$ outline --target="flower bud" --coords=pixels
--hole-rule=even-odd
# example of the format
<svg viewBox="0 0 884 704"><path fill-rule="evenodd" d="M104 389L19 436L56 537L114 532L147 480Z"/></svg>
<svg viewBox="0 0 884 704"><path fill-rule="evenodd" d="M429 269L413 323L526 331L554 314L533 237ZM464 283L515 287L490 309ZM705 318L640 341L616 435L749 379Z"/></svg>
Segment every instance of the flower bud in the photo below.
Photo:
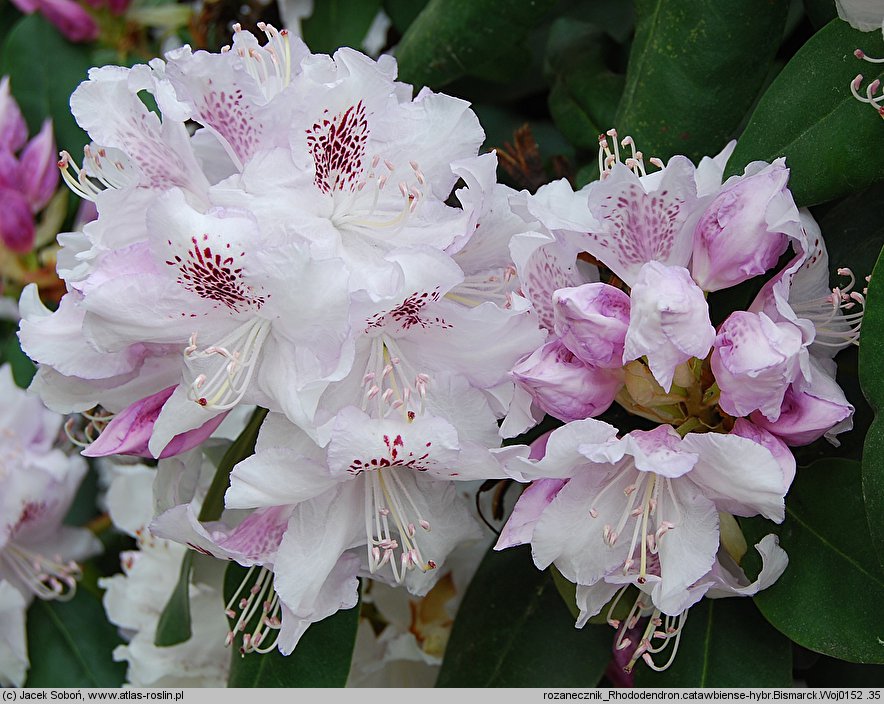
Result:
<svg viewBox="0 0 884 704"><path fill-rule="evenodd" d="M703 294L683 267L667 266L655 260L643 265L632 288L630 320L625 341L623 361L627 362L646 356L650 370L666 392L671 390L675 368L694 357L702 359L707 355L715 337L715 331L710 322L708 307Z"/></svg>
<svg viewBox="0 0 884 704"><path fill-rule="evenodd" d="M730 287L765 272L776 264L788 245L788 237L782 230L784 221L798 223L798 211L786 186L790 171L779 162L770 165L753 175L733 180L713 200L702 215L695 228L692 267L693 278L704 291L714 291Z"/></svg>
<svg viewBox="0 0 884 704"><path fill-rule="evenodd" d="M0 81L0 148L4 148L10 152L15 152L23 146L27 139L28 134L27 127L17 103L10 92L8 75Z"/></svg>
<svg viewBox="0 0 884 704"><path fill-rule="evenodd" d="M806 445L824 436L851 429L854 409L831 374L827 373L817 361L811 358L811 375L810 382L806 384L793 384L786 390L781 407L779 417L774 421L769 420L759 413L753 413L751 418L754 423L780 438L789 445L795 446Z"/></svg>
<svg viewBox="0 0 884 704"><path fill-rule="evenodd" d="M622 385L622 370L604 369L585 364L577 358L558 339L546 344L517 364L512 373L514 377L532 396L535 402L546 412L566 422L596 416L607 410Z"/></svg>
<svg viewBox="0 0 884 704"><path fill-rule="evenodd" d="M619 289L603 283L590 283L577 287L559 289L554 293L553 302L555 321L555 333L572 353L585 363L604 368L618 368L622 366L623 348L630 315L630 300L628 295Z"/></svg>
<svg viewBox="0 0 884 704"><path fill-rule="evenodd" d="M163 406L175 390L173 386L135 402L117 414L107 425L98 438L82 451L83 455L89 457L101 457L116 454L152 457L147 445L153 433L154 426ZM210 436L225 418L228 413L221 413L208 421L198 428L176 435L160 453L157 458L170 457L187 451L197 446Z"/></svg>
<svg viewBox="0 0 884 704"><path fill-rule="evenodd" d="M33 247L35 230L35 224L31 210L24 196L17 191L9 188L0 188L0 239L5 247L17 253L26 253Z"/></svg>
<svg viewBox="0 0 884 704"><path fill-rule="evenodd" d="M765 313L734 312L723 324L715 340L711 360L711 367L721 392L719 404L727 414L740 417L759 409L768 420L776 420L779 416L783 398L789 385L802 373L802 362L808 356L800 328L789 322L774 323Z"/></svg>
<svg viewBox="0 0 884 704"><path fill-rule="evenodd" d="M91 42L98 38L100 31L99 26L89 13L76 2L72 0L40 0L39 9L45 18L57 27L66 38L73 42Z"/></svg>
<svg viewBox="0 0 884 704"><path fill-rule="evenodd" d="M41 211L50 200L58 185L59 179L59 171L57 165L56 145L53 134L51 120L46 120L40 131L27 145L21 154L19 162L20 177L19 184L19 189L23 192L29 203L33 212Z"/></svg>

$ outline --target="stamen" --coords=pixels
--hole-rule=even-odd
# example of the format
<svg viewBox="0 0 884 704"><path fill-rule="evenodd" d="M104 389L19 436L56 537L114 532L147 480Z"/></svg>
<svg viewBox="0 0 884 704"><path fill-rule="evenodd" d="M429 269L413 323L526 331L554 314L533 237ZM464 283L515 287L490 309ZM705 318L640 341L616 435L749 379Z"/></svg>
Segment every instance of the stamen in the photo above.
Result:
<svg viewBox="0 0 884 704"><path fill-rule="evenodd" d="M195 351L193 343L184 350L185 363L189 372L195 376L190 384L189 397L200 405L216 411L229 410L238 404L246 393L256 368L262 346L270 331L270 321L254 318L240 326L216 345L210 346L201 351ZM215 367L208 374L195 372L196 367Z"/></svg>
<svg viewBox="0 0 884 704"><path fill-rule="evenodd" d="M68 601L76 595L77 580L81 578L82 572L78 564L72 561L64 561L58 554L51 559L18 545L13 541L9 541L0 555L0 562L4 563L17 578L36 596L44 600Z"/></svg>
<svg viewBox="0 0 884 704"><path fill-rule="evenodd" d="M267 568L252 565L249 569L238 588L225 607L225 613L230 619L238 618L225 638L225 646L231 646L238 633L243 633L241 651L243 655L252 652L264 654L273 650L276 646L281 625L281 604L273 586L273 573ZM257 617L254 628L248 632L249 624ZM275 632L268 640L267 636L271 631ZM252 578L257 570L257 576L252 583ZM247 596L239 598L245 590ZM237 618L237 608L240 614Z"/></svg>

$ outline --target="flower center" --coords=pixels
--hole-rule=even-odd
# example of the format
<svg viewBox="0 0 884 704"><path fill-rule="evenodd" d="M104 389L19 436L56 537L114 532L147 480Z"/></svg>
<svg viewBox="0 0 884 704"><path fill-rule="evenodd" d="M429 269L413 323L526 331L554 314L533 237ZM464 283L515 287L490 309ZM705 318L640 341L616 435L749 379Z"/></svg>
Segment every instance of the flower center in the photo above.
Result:
<svg viewBox="0 0 884 704"><path fill-rule="evenodd" d="M639 177L647 175L642 152L638 150L631 136L627 136L618 144L618 132L613 128L598 137L599 147L598 157L601 179L606 179L615 163L622 163ZM631 149L631 155L621 162L620 147ZM658 168L663 168L664 164L660 159L653 157L648 161Z"/></svg>
<svg viewBox="0 0 884 704"><path fill-rule="evenodd" d="M243 67L261 88L267 100L271 99L290 84L292 75L292 61L288 30L278 30L270 24L259 22L256 27L264 33L268 41L263 47L246 49L241 47L236 49L236 53L242 60ZM237 23L232 26L235 33L243 31L241 25ZM231 47L227 45L221 48L222 54L230 51Z"/></svg>
<svg viewBox="0 0 884 704"><path fill-rule="evenodd" d="M10 541L0 555L1 559L24 585L40 599L66 601L72 599L76 592L76 582L82 575L79 565L72 561L65 562L58 554L52 560ZM28 519L23 515L19 522Z"/></svg>
<svg viewBox="0 0 884 704"><path fill-rule="evenodd" d="M814 325L816 332L814 343L826 347L843 348L851 344L858 345L864 310L866 288L862 293L853 290L857 280L850 268L839 268L837 273L841 276L847 276L849 280L846 286L833 288L832 293L826 296L792 305L794 312L801 317L810 320Z"/></svg>
<svg viewBox="0 0 884 704"><path fill-rule="evenodd" d="M196 333L191 336L190 343L184 350L185 365L190 379L188 397L203 407L218 411L229 410L238 404L244 396L256 369L262 347L270 331L271 321L255 318L242 324L218 343L200 350L197 346Z"/></svg>
<svg viewBox="0 0 884 704"><path fill-rule="evenodd" d="M137 177L128 166L125 156L117 150L111 150L110 154L107 149L102 147L93 148L88 144L84 148L83 168L79 167L67 151L61 151L58 164L63 180L74 193L83 199L94 202L97 195L104 190L122 188L137 182Z"/></svg>
<svg viewBox="0 0 884 704"><path fill-rule="evenodd" d="M655 608L644 593L640 593L626 618L622 621L612 618L612 613L627 589L628 585L619 591L608 610L607 623L618 631L614 646L616 652L636 646L627 664L623 669L629 674L640 657L653 671L663 671L671 665L677 653L681 635L688 615L687 610L676 616L663 615L660 610ZM671 645L672 649L668 659L663 665L656 665L653 656L665 651ZM639 636L636 630L641 618L647 618L647 624Z"/></svg>
<svg viewBox="0 0 884 704"><path fill-rule="evenodd" d="M364 472L365 528L370 572L373 574L389 563L396 583L402 583L408 571L417 568L424 572L436 567L434 560L425 560L418 543L418 525L422 532L430 532L430 523L424 519L395 467Z"/></svg>
<svg viewBox="0 0 884 704"><path fill-rule="evenodd" d="M466 276L463 281L445 295L448 299L472 308L488 301L495 302L506 310L512 307L512 294L517 287L511 284L515 283L516 270L514 265L488 272Z"/></svg>
<svg viewBox="0 0 884 704"><path fill-rule="evenodd" d="M646 584L647 575L659 570L657 558L660 542L666 534L680 524L681 515L676 516L672 521L662 520L657 516L658 500L661 491L668 491L673 505L677 509L669 478L635 470L636 480L622 488L626 501L618 521L614 525L607 523L602 527L603 541L612 548L621 540L628 523L634 520L629 546L622 567L624 576L637 569L637 584ZM622 476L619 472L595 498L589 512L591 518L597 518L599 513L595 506L600 505L602 499L609 491L617 491L622 484Z"/></svg>

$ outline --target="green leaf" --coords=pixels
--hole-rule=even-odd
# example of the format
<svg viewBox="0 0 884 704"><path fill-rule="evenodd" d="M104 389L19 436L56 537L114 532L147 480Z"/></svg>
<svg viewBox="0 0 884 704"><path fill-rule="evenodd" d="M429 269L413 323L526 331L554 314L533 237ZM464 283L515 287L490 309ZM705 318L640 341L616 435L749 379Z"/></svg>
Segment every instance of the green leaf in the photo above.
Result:
<svg viewBox="0 0 884 704"><path fill-rule="evenodd" d="M122 642L115 627L108 622L99 599L82 589L68 602L35 600L27 613L27 635L30 663L26 687L119 687L125 681L126 663L114 662L112 655L114 648Z"/></svg>
<svg viewBox="0 0 884 704"><path fill-rule="evenodd" d="M76 155L87 142L87 136L77 125L70 111L69 102L70 95L80 82L86 79L88 70L92 64L86 46L68 43L51 24L38 14L25 17L17 22L6 39L0 59L0 73L10 75L10 87L20 107L32 134L38 131L44 119L51 116L54 126L54 132L59 149L65 149Z"/></svg>
<svg viewBox="0 0 884 704"><path fill-rule="evenodd" d="M550 112L558 128L576 147L593 151L598 149L598 135L613 126L618 103L623 89L624 77L610 71L604 62L611 54L613 44L601 30L588 23L581 23L570 19L560 18L551 27L547 52L547 72L551 79L551 88L548 101Z"/></svg>
<svg viewBox="0 0 884 704"><path fill-rule="evenodd" d="M884 74L881 66L858 60L852 53L858 47L873 55L884 55L884 43L880 32L861 33L836 18L803 45L771 84L759 102L727 166L725 177L741 172L748 163L758 160L771 161L784 155L791 170L789 186L799 207L823 202L861 189L884 177L884 132L881 119L871 107L854 99L848 86L858 73L865 74L866 83Z"/></svg>
<svg viewBox="0 0 884 704"><path fill-rule="evenodd" d="M359 618L360 606L340 611L332 616L310 626L291 655L283 656L277 650L264 654L253 653L241 655L234 645L228 682L228 687L343 687L348 677ZM224 596L226 604L230 601L249 571L234 563L230 563L225 574Z"/></svg>
<svg viewBox="0 0 884 704"><path fill-rule="evenodd" d="M436 687L589 687L598 683L610 658L614 632L606 626L587 626L579 630L574 627L574 619L564 604L548 572L535 569L528 548L522 547L497 552L489 550L468 588L454 624Z"/></svg>
<svg viewBox="0 0 884 704"><path fill-rule="evenodd" d="M234 466L247 457L253 454L259 430L269 410L258 407L253 413L246 426L234 442L228 448L217 467L216 472L202 505L199 516L200 521L208 521L220 519L224 506L224 495L229 486L230 474Z"/></svg>
<svg viewBox="0 0 884 704"><path fill-rule="evenodd" d="M332 53L341 46L346 46L359 49L371 25L381 6L381 0L325 0L314 4L313 14L302 22L302 28L304 41L314 53Z"/></svg>
<svg viewBox="0 0 884 704"><path fill-rule="evenodd" d="M29 359L21 349L17 335L12 334L5 341L0 349L0 359L4 363L10 364L13 378L17 386L21 388L27 388L36 372L36 367L33 362Z"/></svg>
<svg viewBox="0 0 884 704"><path fill-rule="evenodd" d="M191 636L191 616L189 591L193 562L193 552L188 550L183 557L178 580L169 599L158 620L153 644L160 647L169 647L189 640Z"/></svg>
<svg viewBox="0 0 884 704"><path fill-rule="evenodd" d="M431 0L408 28L398 46L399 80L419 86L439 87L485 64L502 58L513 44L519 44L554 4L556 0Z"/></svg>
<svg viewBox="0 0 884 704"><path fill-rule="evenodd" d="M758 518L740 521L748 542L756 543L767 533L776 533L789 556L789 565L778 581L755 597L755 602L767 620L782 633L803 647L844 660L861 663L884 663L880 614L884 596L884 573L870 547L871 538L862 499L860 466L858 462L840 459L826 459L800 469L786 500L786 520L779 526Z"/></svg>
<svg viewBox="0 0 884 704"><path fill-rule="evenodd" d="M884 514L884 414L884 336L884 262L884 254L879 259L869 284L862 329L859 364L860 381L864 392L875 413L875 419L867 433L862 461L862 487L872 540L880 565L884 566L884 526L881 519Z"/></svg>
<svg viewBox="0 0 884 704"><path fill-rule="evenodd" d="M718 153L738 126L760 90L781 38L789 4L786 0L745 0L738 2L703 0L687 3L682 0L636 0L637 27L628 65L625 88L615 124L622 135L631 134L646 157L655 156L666 160L674 154L684 154L696 161L703 155Z"/></svg>
<svg viewBox="0 0 884 704"><path fill-rule="evenodd" d="M659 674L640 662L634 669L636 687L772 687L787 688L792 686L792 654L789 640L774 630L762 617L749 598L729 598L715 600L705 599L690 609L673 663L669 668ZM669 653L665 652L658 656L658 665L663 664Z"/></svg>
<svg viewBox="0 0 884 704"><path fill-rule="evenodd" d="M383 4L384 8L394 27L399 33L404 33L417 17L426 5L429 0L384 0Z"/></svg>

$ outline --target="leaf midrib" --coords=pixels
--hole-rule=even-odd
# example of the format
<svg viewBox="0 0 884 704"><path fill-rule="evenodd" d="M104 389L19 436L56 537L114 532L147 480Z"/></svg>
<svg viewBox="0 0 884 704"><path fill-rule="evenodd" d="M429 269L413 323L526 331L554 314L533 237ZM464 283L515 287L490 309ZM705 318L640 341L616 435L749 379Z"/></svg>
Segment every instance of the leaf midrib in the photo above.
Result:
<svg viewBox="0 0 884 704"><path fill-rule="evenodd" d="M838 556L851 565L859 572L871 580L884 590L884 581L879 577L869 572L866 568L829 541L826 538L816 531L793 510L787 507L786 512L793 520L812 536Z"/></svg>
<svg viewBox="0 0 884 704"><path fill-rule="evenodd" d="M62 620L57 615L51 605L41 600L42 601L38 601L39 607L47 613L51 622L61 634L62 638L69 650L73 655L75 660L79 663L85 675L94 686L99 687L101 686L99 679L94 675L88 663L82 656L76 642Z"/></svg>
<svg viewBox="0 0 884 704"><path fill-rule="evenodd" d="M492 686L501 670L506 659L506 655L510 652L517 635L521 630L521 626L524 625L537 609L543 594L549 585L549 581L544 581L535 591L534 597L522 613L521 618L517 621L519 628L510 629L510 634L506 642L506 647L500 650L501 655L489 677L487 686Z"/></svg>

